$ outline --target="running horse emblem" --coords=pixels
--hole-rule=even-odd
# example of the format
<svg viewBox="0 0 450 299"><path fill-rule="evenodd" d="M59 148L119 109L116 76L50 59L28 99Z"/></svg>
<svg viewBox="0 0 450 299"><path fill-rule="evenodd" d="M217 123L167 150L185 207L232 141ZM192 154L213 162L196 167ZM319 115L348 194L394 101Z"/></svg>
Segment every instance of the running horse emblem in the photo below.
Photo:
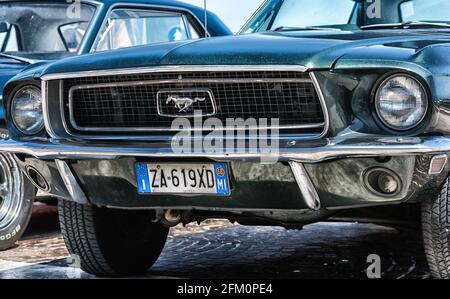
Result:
<svg viewBox="0 0 450 299"><path fill-rule="evenodd" d="M194 99L187 97L181 97L173 95L169 95L166 101L166 105L172 102L175 104L175 108L177 108L179 113L183 112L187 112L192 107L194 103L200 102L204 102L206 98L202 98L196 97Z"/></svg>

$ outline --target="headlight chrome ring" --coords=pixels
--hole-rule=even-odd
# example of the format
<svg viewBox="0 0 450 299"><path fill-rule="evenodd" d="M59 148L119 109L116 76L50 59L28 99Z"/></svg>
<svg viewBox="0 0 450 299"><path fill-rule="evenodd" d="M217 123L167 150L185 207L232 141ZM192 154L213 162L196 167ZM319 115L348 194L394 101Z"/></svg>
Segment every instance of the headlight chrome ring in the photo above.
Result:
<svg viewBox="0 0 450 299"><path fill-rule="evenodd" d="M397 131L408 131L418 126L425 118L428 111L429 99L427 90L423 83L418 79L411 75L403 73L398 73L385 78L377 88L374 99L375 110L379 120L390 129Z"/></svg>

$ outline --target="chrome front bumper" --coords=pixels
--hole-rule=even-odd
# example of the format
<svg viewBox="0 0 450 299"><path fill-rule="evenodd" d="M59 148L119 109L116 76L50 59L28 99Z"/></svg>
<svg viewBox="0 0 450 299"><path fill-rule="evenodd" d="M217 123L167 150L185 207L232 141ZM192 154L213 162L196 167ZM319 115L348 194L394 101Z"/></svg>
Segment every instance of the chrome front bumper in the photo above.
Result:
<svg viewBox="0 0 450 299"><path fill-rule="evenodd" d="M289 162L265 166L265 176L280 174L273 181L288 185L294 183L297 187L306 208L317 211L323 207L330 208L348 204L332 202L325 198L333 195L342 198L346 196L361 197L355 193L360 184L359 179L366 169L376 166L390 167L400 173L405 170L405 183L409 184L413 180L417 180L412 174L418 171L423 179L417 187L422 188L427 182L435 180L439 183L445 174L442 167L439 173L433 174L429 172L434 157L445 156L445 164L450 150L450 137L426 137L422 138L387 138L331 139L298 142L288 141L281 143L279 153L250 153L246 152L224 153L177 153L171 150L170 142L155 142L137 143L118 141L111 143L63 141L54 140L25 142L10 140L0 141L0 152L8 152L25 155L25 157L18 157L24 171L30 165L38 169L46 180L54 182L59 180L66 190L69 198L83 204L90 202L79 183L81 176L83 181L102 178L108 179L115 178L121 179L129 185L134 181L129 169L137 159L184 159L197 158L230 163L238 165L244 163L263 166L259 161ZM362 193L368 202L356 202L357 205L401 202L411 194L410 189L405 185L404 193L396 198L384 198ZM372 159L364 159L371 157L397 157L387 165ZM251 183L264 185L264 179L270 179L265 177L260 180L247 179ZM425 159L423 163L414 162L414 156L421 156ZM240 184L247 184L242 178L246 172L241 171L239 176ZM356 187L349 190L339 189L342 184ZM281 166L290 168L291 173L284 173ZM111 194L103 194L97 198L109 198ZM322 195L325 199L326 205L322 205ZM51 164L59 175L55 176ZM292 181L283 182L287 178L292 178ZM245 185L240 185L242 190L247 189ZM141 203L146 200L141 198L137 202ZM334 186L331 190L327 184ZM294 203L296 198L291 196ZM240 194L247 197L249 194ZM131 190L128 194L134 194Z"/></svg>
<svg viewBox="0 0 450 299"><path fill-rule="evenodd" d="M23 141L5 140L0 142L0 152L7 152L28 155L42 160L67 159L85 160L90 159L98 159L107 160L128 157L163 158L196 158L209 159L217 161L284 161L288 162L293 161L303 163L314 163L338 158L361 157L392 156L404 156L445 153L450 152L450 137L436 136L435 137L409 138L398 137L392 138L356 138L350 139L336 138L313 141L285 141L279 145L279 152L269 152L245 150L232 152L215 153L210 151L187 153L179 153L172 150L170 142L128 142L123 140L114 142L64 141L55 140L43 141Z"/></svg>

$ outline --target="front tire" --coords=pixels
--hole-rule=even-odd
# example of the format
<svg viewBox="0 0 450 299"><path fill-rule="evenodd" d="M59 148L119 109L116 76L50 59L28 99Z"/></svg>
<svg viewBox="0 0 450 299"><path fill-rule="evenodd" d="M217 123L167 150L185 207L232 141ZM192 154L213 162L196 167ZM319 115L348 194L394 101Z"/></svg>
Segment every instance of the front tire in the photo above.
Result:
<svg viewBox="0 0 450 299"><path fill-rule="evenodd" d="M430 270L433 277L439 279L450 279L450 176L445 182L440 193L433 200L422 203L422 227L425 252Z"/></svg>
<svg viewBox="0 0 450 299"><path fill-rule="evenodd" d="M23 174L20 170L14 158L11 154L0 154L0 250L5 250L13 247L16 241L19 240L25 231L31 218L35 195L35 191L34 187L28 179Z"/></svg>
<svg viewBox="0 0 450 299"><path fill-rule="evenodd" d="M67 247L70 253L78 256L83 270L91 274L102 277L111 277L132 276L145 273L155 263L163 248L168 234L168 229L157 223L152 222L152 212L146 211L129 211L95 207L91 205L81 205L74 202L59 200L59 215L62 233Z"/></svg>

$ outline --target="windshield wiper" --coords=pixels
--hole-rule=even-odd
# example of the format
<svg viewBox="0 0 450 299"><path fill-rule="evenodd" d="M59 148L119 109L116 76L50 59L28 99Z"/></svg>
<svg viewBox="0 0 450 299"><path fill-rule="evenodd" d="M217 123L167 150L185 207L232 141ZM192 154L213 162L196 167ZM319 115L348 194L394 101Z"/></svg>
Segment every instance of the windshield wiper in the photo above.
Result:
<svg viewBox="0 0 450 299"><path fill-rule="evenodd" d="M335 28L317 27L313 26L295 27L284 26L280 26L270 31L275 31L279 32L284 31L293 31L312 30L333 31L342 31L341 29Z"/></svg>
<svg viewBox="0 0 450 299"><path fill-rule="evenodd" d="M446 28L450 28L450 24L444 23L425 22L421 21L408 21L410 22L394 23L377 24L362 26L359 28L363 30L380 29L404 29L418 27L431 27Z"/></svg>
<svg viewBox="0 0 450 299"><path fill-rule="evenodd" d="M13 59L19 61L19 62L23 62L29 64L33 64L36 62L33 60L29 59L13 55L2 53L0 53L0 56Z"/></svg>

